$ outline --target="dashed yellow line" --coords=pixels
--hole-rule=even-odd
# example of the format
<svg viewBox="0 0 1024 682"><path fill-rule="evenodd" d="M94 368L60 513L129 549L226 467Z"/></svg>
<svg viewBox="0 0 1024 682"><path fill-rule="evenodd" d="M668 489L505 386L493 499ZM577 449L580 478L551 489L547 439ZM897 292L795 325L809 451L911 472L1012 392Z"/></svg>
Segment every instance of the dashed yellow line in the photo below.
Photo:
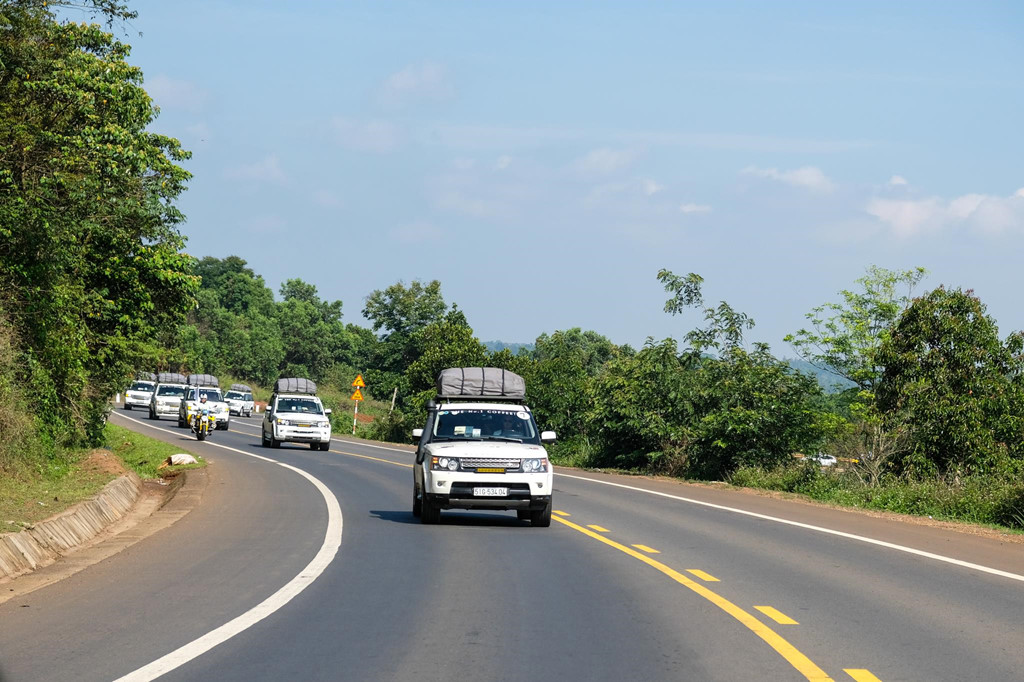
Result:
<svg viewBox="0 0 1024 682"><path fill-rule="evenodd" d="M798 625L798 622L774 608L770 606L754 606L754 608L778 623L784 625Z"/></svg>
<svg viewBox="0 0 1024 682"><path fill-rule="evenodd" d="M331 449L327 451L337 454L341 454L358 458L374 461L385 463L407 468L413 468L413 465L400 462L395 462L390 460L359 454Z"/></svg>
<svg viewBox="0 0 1024 682"><path fill-rule="evenodd" d="M568 517L572 515L564 511L558 510L554 510L553 513L560 516L564 517Z"/></svg>
<svg viewBox="0 0 1024 682"><path fill-rule="evenodd" d="M719 579L701 570L697 569L686 569L688 573L693 575L706 582L719 582Z"/></svg>
<svg viewBox="0 0 1024 682"><path fill-rule="evenodd" d="M865 669L843 669L847 674L857 682L880 682L882 681L869 671Z"/></svg>
<svg viewBox="0 0 1024 682"><path fill-rule="evenodd" d="M633 547L638 549L649 554L659 554L660 551L642 544L634 544Z"/></svg>
<svg viewBox="0 0 1024 682"><path fill-rule="evenodd" d="M598 525L591 524L591 525L586 526L589 528L597 532L604 533L610 532L609 530Z"/></svg>
<svg viewBox="0 0 1024 682"><path fill-rule="evenodd" d="M561 518L555 517L556 521L622 552L654 568L712 603L741 623L768 644L808 680L820 682L832 681L831 677L785 639L750 613L700 584L664 564L633 549L609 539L594 531Z"/></svg>

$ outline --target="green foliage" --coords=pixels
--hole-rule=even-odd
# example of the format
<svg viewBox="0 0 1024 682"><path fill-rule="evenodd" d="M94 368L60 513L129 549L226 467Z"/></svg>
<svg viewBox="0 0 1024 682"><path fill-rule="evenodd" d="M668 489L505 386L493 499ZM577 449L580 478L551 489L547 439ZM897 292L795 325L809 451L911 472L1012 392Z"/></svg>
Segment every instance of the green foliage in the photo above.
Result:
<svg viewBox="0 0 1024 682"><path fill-rule="evenodd" d="M454 305L442 320L435 322L415 331L411 338L411 344L417 357L409 366L406 372L410 391L415 393L435 391L437 377L443 369L454 367L483 366L488 356L486 349L473 334L464 314Z"/></svg>
<svg viewBox="0 0 1024 682"><path fill-rule="evenodd" d="M1010 457L1020 458L1024 441L1024 337L1016 332L1003 343L994 322L985 312L984 304L969 291L950 290L940 287L911 303L882 345L877 358L886 367L877 393L879 411L891 420L907 424L912 432L912 448L901 460L902 468L920 475L953 474L957 476L988 473L1009 466Z"/></svg>
<svg viewBox="0 0 1024 682"><path fill-rule="evenodd" d="M38 406L46 432L58 442L98 441L108 398L121 388L160 331L177 323L191 306L198 281L190 274L191 259L180 251L184 242L176 227L183 217L173 204L190 176L175 163L189 157L176 140L148 131L157 111L142 87L142 72L127 62L129 48L95 25L58 24L44 3L22 2L0 5L4 29L0 34L0 289L20 340L33 401ZM112 18L123 18L125 10L115 2L93 2L88 5Z"/></svg>
<svg viewBox="0 0 1024 682"><path fill-rule="evenodd" d="M800 357L820 369L826 370L855 384L862 390L873 393L884 369L876 355L899 317L909 304L912 290L927 273L923 267L897 272L871 265L864 277L856 281L862 287L860 291L843 290L839 292L843 299L842 303L826 303L813 309L806 317L812 323L812 329L803 329L784 338L793 346ZM902 287L906 293L899 293Z"/></svg>

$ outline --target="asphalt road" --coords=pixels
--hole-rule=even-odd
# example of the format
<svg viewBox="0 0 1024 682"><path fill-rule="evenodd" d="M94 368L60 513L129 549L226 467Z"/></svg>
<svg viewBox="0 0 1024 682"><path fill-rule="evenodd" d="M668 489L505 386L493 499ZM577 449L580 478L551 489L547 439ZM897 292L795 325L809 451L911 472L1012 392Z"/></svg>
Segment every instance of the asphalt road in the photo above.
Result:
<svg viewBox="0 0 1024 682"><path fill-rule="evenodd" d="M210 481L199 506L173 526L59 583L0 604L0 682L116 679L141 669L179 650L163 679L174 680L795 680L1024 680L1024 545L742 493L640 478L556 470L555 520L549 529L533 528L510 512L445 511L439 526L423 526L410 514L412 452L337 439L326 453L287 445L277 451L260 447L255 415L200 444L169 420L130 425L208 457ZM194 642L235 619L237 633L199 654ZM340 505L340 520L331 513L331 498Z"/></svg>

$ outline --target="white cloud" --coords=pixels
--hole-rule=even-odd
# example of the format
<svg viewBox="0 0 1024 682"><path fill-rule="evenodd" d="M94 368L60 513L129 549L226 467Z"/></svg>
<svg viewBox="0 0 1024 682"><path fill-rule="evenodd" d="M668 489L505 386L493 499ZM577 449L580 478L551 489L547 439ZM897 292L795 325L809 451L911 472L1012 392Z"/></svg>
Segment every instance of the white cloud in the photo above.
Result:
<svg viewBox="0 0 1024 682"><path fill-rule="evenodd" d="M426 221L416 221L398 227L390 231L390 235L393 240L405 244L417 244L439 240L442 235L442 231L431 223Z"/></svg>
<svg viewBox="0 0 1024 682"><path fill-rule="evenodd" d="M982 232L999 233L1014 229L1024 232L1024 194L1020 191L1009 197L977 194L967 194L948 201L937 197L902 200L871 198L864 210L890 228L899 237L911 237L925 233L964 227Z"/></svg>
<svg viewBox="0 0 1024 682"><path fill-rule="evenodd" d="M274 153L259 161L249 164L241 164L225 169L224 176L229 179L252 182L263 182L282 185L287 184L288 179L281 167L278 158Z"/></svg>
<svg viewBox="0 0 1024 682"><path fill-rule="evenodd" d="M476 164L476 160L471 158L463 158L455 158L452 163L452 167L460 171L466 171L474 168Z"/></svg>
<svg viewBox="0 0 1024 682"><path fill-rule="evenodd" d="M637 152L631 149L615 150L608 148L600 148L592 151L583 157L575 161L572 165L575 170L585 173L610 173L629 166L637 156Z"/></svg>
<svg viewBox="0 0 1024 682"><path fill-rule="evenodd" d="M1023 198L1024 198L1024 188L1020 188L1015 192L1014 197Z"/></svg>
<svg viewBox="0 0 1024 682"><path fill-rule="evenodd" d="M686 214L697 213L705 213L709 212L713 209L710 205L706 205L691 203L685 203L679 206L679 211Z"/></svg>
<svg viewBox="0 0 1024 682"><path fill-rule="evenodd" d="M158 75L144 81L144 87L156 105L164 109L178 109L191 112L197 112L203 109L207 98L206 91L189 81L173 79L163 75Z"/></svg>
<svg viewBox="0 0 1024 682"><path fill-rule="evenodd" d="M505 155L498 157L494 166L495 170L503 170L507 169L510 165L512 161L512 157Z"/></svg>
<svg viewBox="0 0 1024 682"><path fill-rule="evenodd" d="M763 169L752 166L748 166L741 171L742 173L771 179L795 186L821 192L831 192L837 187L818 167L808 166L789 171L781 171L775 168L767 168Z"/></svg>
<svg viewBox="0 0 1024 682"><path fill-rule="evenodd" d="M380 88L380 100L387 107L402 107L419 100L443 100L453 95L454 89L446 68L442 65L430 62L411 64L388 77Z"/></svg>
<svg viewBox="0 0 1024 682"><path fill-rule="evenodd" d="M908 185L908 181L902 176L898 175L893 175L888 182L888 186L904 186Z"/></svg>
<svg viewBox="0 0 1024 682"><path fill-rule="evenodd" d="M380 153L387 153L397 148L401 142L401 133L395 125L387 121L377 120L359 121L342 117L334 117L331 122L335 138L342 146L353 150Z"/></svg>
<svg viewBox="0 0 1024 682"><path fill-rule="evenodd" d="M647 179L643 181L643 190L645 195L651 196L663 190L664 186L651 179Z"/></svg>

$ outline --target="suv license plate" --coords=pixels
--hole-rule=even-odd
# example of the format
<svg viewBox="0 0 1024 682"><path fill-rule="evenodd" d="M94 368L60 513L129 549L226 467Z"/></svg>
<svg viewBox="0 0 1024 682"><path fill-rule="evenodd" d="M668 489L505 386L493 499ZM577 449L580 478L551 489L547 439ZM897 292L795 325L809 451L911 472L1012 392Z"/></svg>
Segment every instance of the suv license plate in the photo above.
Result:
<svg viewBox="0 0 1024 682"><path fill-rule="evenodd" d="M508 487L474 487L474 496L480 497L487 496L503 497L508 495Z"/></svg>

